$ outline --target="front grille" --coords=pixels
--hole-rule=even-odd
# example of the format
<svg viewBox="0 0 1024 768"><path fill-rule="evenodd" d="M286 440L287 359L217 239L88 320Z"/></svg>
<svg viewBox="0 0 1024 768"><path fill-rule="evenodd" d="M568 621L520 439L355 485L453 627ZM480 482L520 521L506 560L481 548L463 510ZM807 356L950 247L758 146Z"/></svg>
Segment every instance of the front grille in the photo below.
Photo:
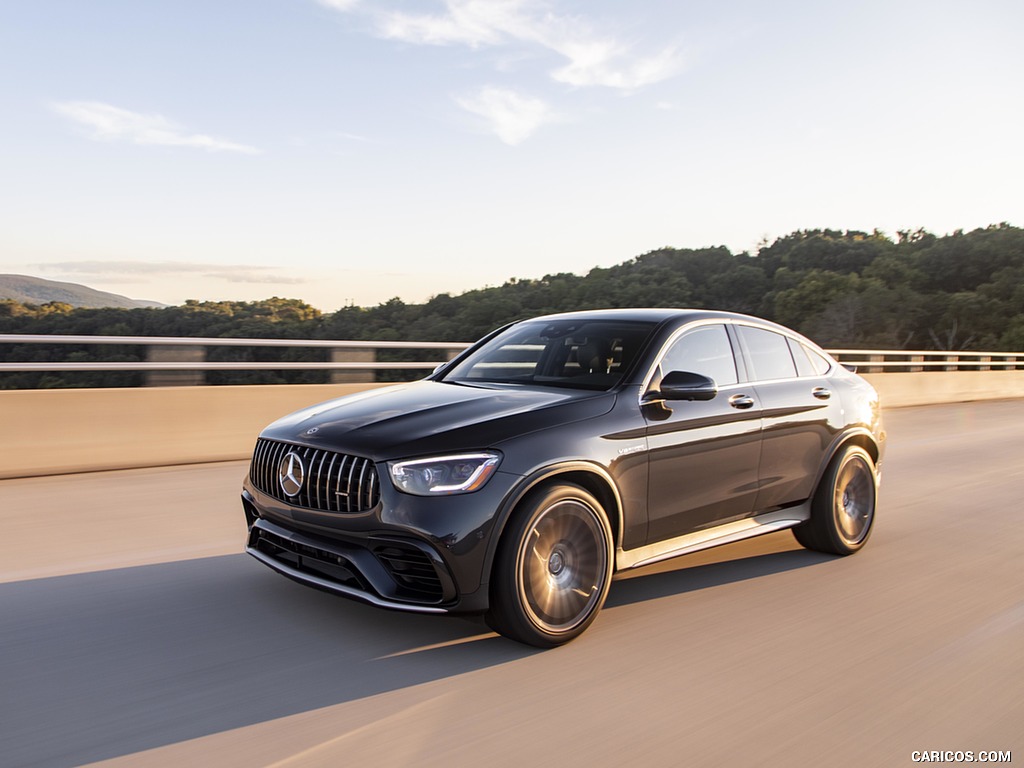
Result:
<svg viewBox="0 0 1024 768"><path fill-rule="evenodd" d="M363 591L367 591L367 585L360 576L357 569L343 556L325 549L284 537L266 529L255 529L250 539L251 546L298 571L311 573L336 583Z"/></svg>
<svg viewBox="0 0 1024 768"><path fill-rule="evenodd" d="M322 511L342 513L359 513L373 508L379 502L379 483L376 469L372 461L355 456L265 439L258 439L250 469L250 479L257 489L285 503ZM295 453L301 461L303 469L302 483L296 495L290 496L285 493L279 480L279 469L283 459L290 453Z"/></svg>

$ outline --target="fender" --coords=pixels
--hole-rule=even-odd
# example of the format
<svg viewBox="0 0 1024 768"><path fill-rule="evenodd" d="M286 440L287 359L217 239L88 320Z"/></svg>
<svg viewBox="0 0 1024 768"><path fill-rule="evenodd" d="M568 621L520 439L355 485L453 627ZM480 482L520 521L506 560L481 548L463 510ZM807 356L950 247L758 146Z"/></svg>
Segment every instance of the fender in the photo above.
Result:
<svg viewBox="0 0 1024 768"><path fill-rule="evenodd" d="M811 497L812 499L826 470L838 452L847 444L861 437L872 446L869 452L878 457L876 461L876 475L878 474L877 467L882 455L882 449L874 433L864 427L855 427L840 432L834 437L827 450L825 459L819 467L815 478L814 487Z"/></svg>
<svg viewBox="0 0 1024 768"><path fill-rule="evenodd" d="M599 464L584 460L569 460L541 468L524 477L520 481L506 496L495 519L483 565L481 587L487 587L498 545L508 521L516 508L529 492L550 479L567 474L584 472L595 476L609 491L614 499L615 509L604 510L615 519L608 521L615 526L615 549L621 548L622 533L624 526L622 500L617 486L608 471Z"/></svg>

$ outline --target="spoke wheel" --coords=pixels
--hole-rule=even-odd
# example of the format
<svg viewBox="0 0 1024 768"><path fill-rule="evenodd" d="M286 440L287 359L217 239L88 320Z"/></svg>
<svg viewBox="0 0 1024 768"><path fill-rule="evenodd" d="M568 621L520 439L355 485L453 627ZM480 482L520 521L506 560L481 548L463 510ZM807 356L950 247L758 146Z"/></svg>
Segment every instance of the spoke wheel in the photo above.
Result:
<svg viewBox="0 0 1024 768"><path fill-rule="evenodd" d="M875 502L875 487L873 471L864 458L855 455L843 464L836 480L832 505L835 517L837 531L845 543L853 547L862 543L869 533L874 514Z"/></svg>
<svg viewBox="0 0 1024 768"><path fill-rule="evenodd" d="M561 485L549 488L530 498L511 521L500 544L492 584L492 605L488 620L497 631L518 640L542 647L549 647L567 642L582 633L595 618L607 595L612 569L612 551L610 527L601 505L586 491L576 486Z"/></svg>
<svg viewBox="0 0 1024 768"><path fill-rule="evenodd" d="M867 452L857 446L848 446L835 457L826 472L813 499L810 520L793 529L796 538L804 547L833 554L848 555L859 550L868 539L873 526L877 496L877 478L873 462Z"/></svg>
<svg viewBox="0 0 1024 768"><path fill-rule="evenodd" d="M572 629L589 615L601 595L608 557L604 540L604 532L594 509L576 499L566 499L546 508L524 537L518 559L518 586L525 608L535 622L549 632L564 632Z"/></svg>

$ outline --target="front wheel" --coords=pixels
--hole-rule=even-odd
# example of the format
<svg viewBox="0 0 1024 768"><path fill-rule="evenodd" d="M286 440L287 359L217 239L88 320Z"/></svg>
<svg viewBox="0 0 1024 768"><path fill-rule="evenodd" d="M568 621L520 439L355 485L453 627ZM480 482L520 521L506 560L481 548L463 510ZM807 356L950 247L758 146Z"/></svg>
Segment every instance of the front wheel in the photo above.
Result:
<svg viewBox="0 0 1024 768"><path fill-rule="evenodd" d="M612 574L612 537L607 517L600 503L588 492L576 485L563 484L544 488L530 495L515 512L499 543L491 584L491 604L486 620L494 630L510 638L539 647L552 647L563 644L580 635L594 620L607 596Z"/></svg>
<svg viewBox="0 0 1024 768"><path fill-rule="evenodd" d="M868 539L873 525L877 495L877 477L873 460L863 448L851 445L841 450L832 460L813 498L810 520L792 529L796 538L806 548L831 554L848 555L858 551Z"/></svg>

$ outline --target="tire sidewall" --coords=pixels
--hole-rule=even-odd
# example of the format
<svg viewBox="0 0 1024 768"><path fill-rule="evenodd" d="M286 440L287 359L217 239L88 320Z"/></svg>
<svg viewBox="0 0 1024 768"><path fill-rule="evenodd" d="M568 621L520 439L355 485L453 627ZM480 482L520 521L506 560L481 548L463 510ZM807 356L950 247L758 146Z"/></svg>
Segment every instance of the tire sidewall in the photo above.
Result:
<svg viewBox="0 0 1024 768"><path fill-rule="evenodd" d="M539 647L553 647L569 641L583 633L595 619L604 604L610 587L614 556L611 529L606 513L598 500L583 488L573 484L562 483L544 486L529 494L519 505L499 544L492 581L492 612L499 632ZM601 532L603 539L605 566L597 598L583 618L565 630L553 631L535 620L524 592L524 563L529 545L528 536L536 524L554 505L570 500L580 503L588 509Z"/></svg>
<svg viewBox="0 0 1024 768"><path fill-rule="evenodd" d="M874 463L867 451L859 446L853 445L845 448L834 458L815 496L812 522L817 524L819 534L823 536L830 549L838 554L851 554L861 549L869 539L874 526L878 489ZM867 529L859 541L851 542L841 532L838 520L839 511L836 504L837 484L845 467L853 461L862 461L867 468L870 481L871 503L871 514Z"/></svg>

